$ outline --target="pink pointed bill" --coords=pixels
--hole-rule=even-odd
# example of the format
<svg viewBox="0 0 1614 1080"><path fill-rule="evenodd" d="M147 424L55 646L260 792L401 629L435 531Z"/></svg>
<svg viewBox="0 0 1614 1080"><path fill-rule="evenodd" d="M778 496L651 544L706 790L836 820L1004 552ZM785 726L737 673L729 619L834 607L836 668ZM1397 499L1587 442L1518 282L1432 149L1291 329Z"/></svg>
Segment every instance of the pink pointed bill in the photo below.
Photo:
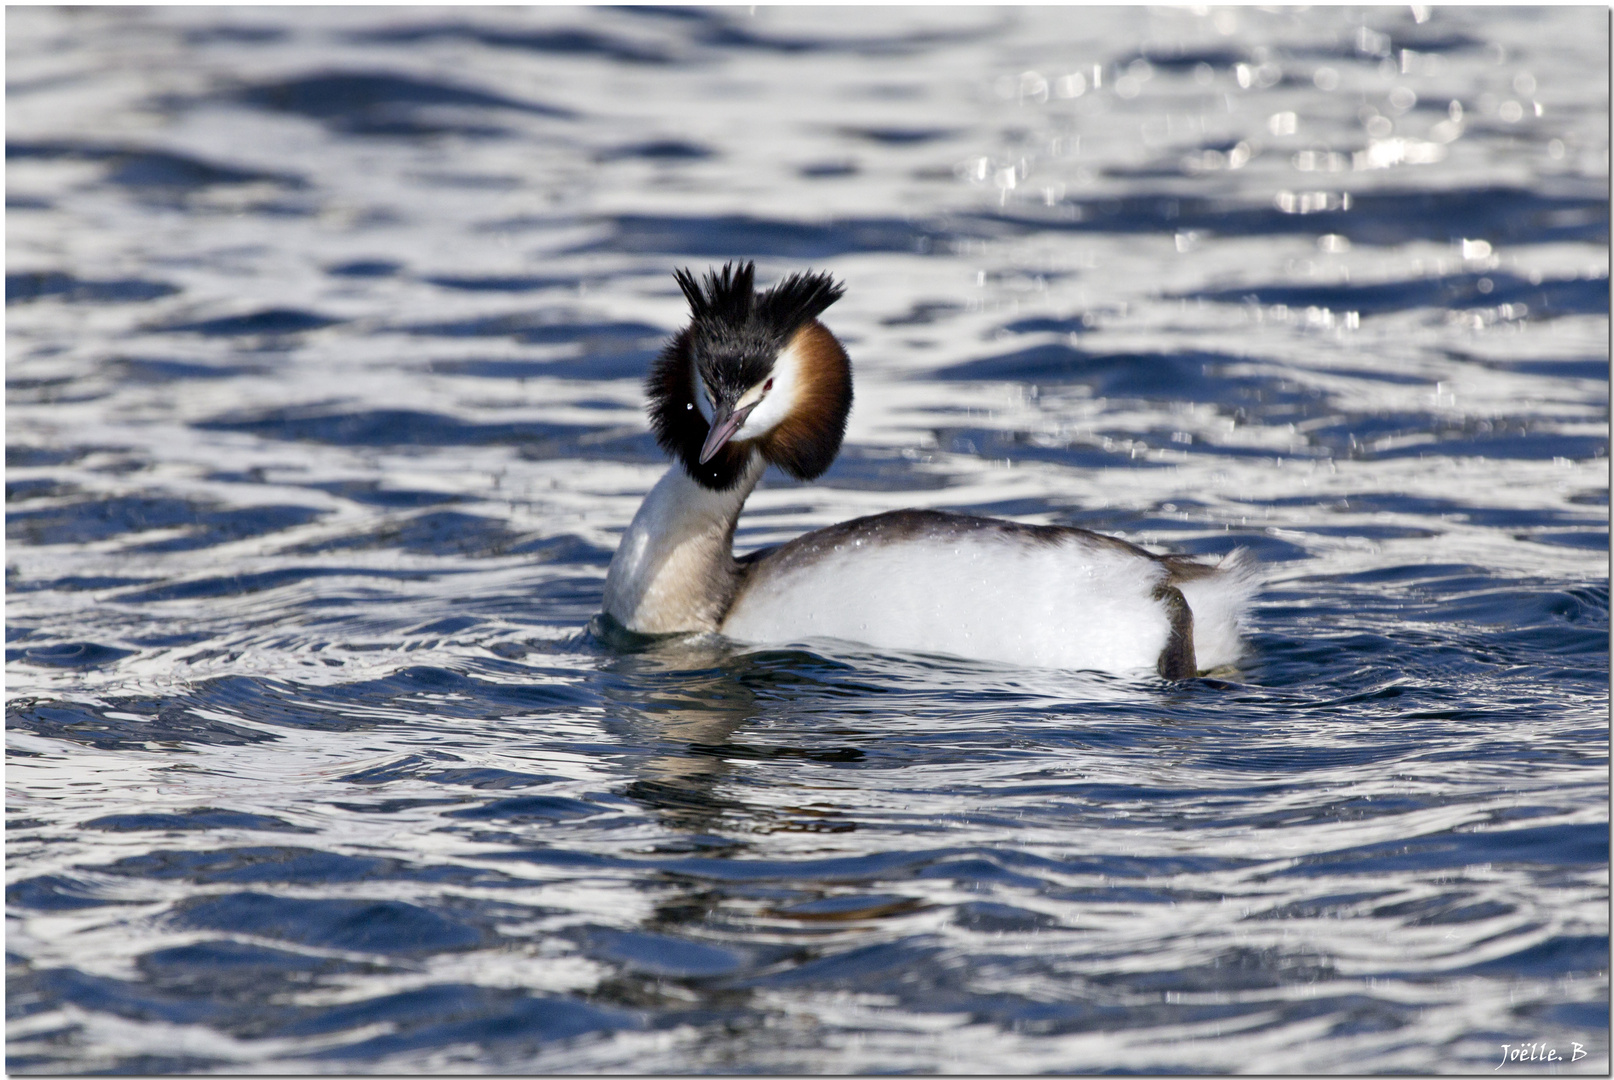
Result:
<svg viewBox="0 0 1614 1080"><path fill-rule="evenodd" d="M699 459L699 464L705 464L729 441L744 422L754 407L754 404L737 410L720 403L714 411L708 435L702 447Z"/></svg>

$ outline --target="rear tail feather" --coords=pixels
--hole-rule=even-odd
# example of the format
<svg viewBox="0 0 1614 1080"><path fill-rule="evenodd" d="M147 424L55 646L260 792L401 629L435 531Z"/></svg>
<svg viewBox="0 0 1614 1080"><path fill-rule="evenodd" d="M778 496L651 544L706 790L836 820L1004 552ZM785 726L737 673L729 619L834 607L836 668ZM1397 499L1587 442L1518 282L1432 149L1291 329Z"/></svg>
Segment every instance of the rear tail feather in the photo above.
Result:
<svg viewBox="0 0 1614 1080"><path fill-rule="evenodd" d="M1235 662L1243 650L1242 633L1246 627L1248 603L1261 586L1260 565L1249 549L1241 547L1224 556L1211 573L1179 581L1178 585L1193 614L1194 642L1197 666L1203 671Z"/></svg>

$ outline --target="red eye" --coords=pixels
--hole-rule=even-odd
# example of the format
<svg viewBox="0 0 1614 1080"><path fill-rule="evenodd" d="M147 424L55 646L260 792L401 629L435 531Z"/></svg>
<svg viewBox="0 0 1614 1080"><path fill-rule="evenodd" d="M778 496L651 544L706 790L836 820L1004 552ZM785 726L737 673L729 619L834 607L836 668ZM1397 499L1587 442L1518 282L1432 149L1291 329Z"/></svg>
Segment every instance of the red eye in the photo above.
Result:
<svg viewBox="0 0 1614 1080"><path fill-rule="evenodd" d="M769 378L765 383L763 387L763 392L766 393L772 390L773 384L773 378Z"/></svg>

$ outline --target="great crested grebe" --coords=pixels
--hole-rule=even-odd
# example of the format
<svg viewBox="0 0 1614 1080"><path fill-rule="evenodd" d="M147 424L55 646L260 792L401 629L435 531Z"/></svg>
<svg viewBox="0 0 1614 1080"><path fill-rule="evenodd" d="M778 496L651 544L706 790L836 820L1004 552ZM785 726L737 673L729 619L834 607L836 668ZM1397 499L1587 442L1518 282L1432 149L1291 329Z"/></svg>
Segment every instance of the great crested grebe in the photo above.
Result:
<svg viewBox="0 0 1614 1080"><path fill-rule="evenodd" d="M650 420L659 445L677 460L639 507L608 569L603 611L627 630L645 634L716 632L741 641L775 644L825 636L911 652L939 653L1018 664L1120 672L1153 669L1166 678L1187 678L1237 659L1242 610L1256 586L1253 561L1240 549L1211 566L1178 555L1157 555L1122 540L1073 527L1039 526L931 510L907 509L847 521L736 560L731 546L743 504L770 463L803 480L822 475L839 451L852 401L851 363L836 337L816 318L845 292L826 274L796 273L763 292L754 291L754 263L707 273L702 285L685 269L674 274L691 307L691 323L664 347L647 378Z"/></svg>

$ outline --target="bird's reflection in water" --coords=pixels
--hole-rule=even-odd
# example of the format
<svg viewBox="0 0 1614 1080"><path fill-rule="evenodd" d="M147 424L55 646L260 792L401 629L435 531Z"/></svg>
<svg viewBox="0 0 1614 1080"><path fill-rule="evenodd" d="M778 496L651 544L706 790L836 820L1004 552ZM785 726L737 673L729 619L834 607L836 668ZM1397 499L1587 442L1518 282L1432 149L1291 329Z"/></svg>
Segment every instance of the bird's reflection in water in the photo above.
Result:
<svg viewBox="0 0 1614 1080"><path fill-rule="evenodd" d="M633 765L638 775L621 793L653 810L661 823L681 836L657 846L658 853L697 853L709 857L726 857L750 848L754 835L799 830L805 826L795 818L815 818L814 831L853 831L853 822L816 821L837 817L831 807L782 815L778 809L751 805L736 794L736 785L722 783L735 772L735 762L807 759L829 762L858 760L864 753L855 747L760 746L744 738L743 730L781 708L802 704L790 686L797 683L810 697L812 678L803 674L827 662L809 653L778 650L746 652L719 638L704 636L657 640L629 634L600 619L590 629L617 654L602 667L610 720L633 731L632 743L652 751Z"/></svg>
<svg viewBox="0 0 1614 1080"><path fill-rule="evenodd" d="M639 879L655 896L649 913L630 930L598 926L579 939L587 955L614 965L618 973L597 986L597 997L635 1008L754 1009L756 988L744 984L757 970L805 962L821 954L820 944L807 940L756 946L756 918L777 919L777 908L823 900L827 883L814 880L812 869L778 878L769 836L781 832L851 832L857 827L845 809L822 805L823 789L815 785L810 809L789 798L766 805L744 793L789 785L790 778L736 768L739 762L855 761L864 755L857 747L768 745L768 736L746 730L769 726L768 721L835 702L821 679L826 670L842 676L844 666L804 651L745 651L717 637L653 640L613 637L597 622L593 633L613 654L600 667L609 725L620 727L624 744L644 749L644 755L627 763L636 775L620 793L651 810L667 834L644 854L672 860L662 872ZM758 873L712 873L710 860L755 859Z"/></svg>

